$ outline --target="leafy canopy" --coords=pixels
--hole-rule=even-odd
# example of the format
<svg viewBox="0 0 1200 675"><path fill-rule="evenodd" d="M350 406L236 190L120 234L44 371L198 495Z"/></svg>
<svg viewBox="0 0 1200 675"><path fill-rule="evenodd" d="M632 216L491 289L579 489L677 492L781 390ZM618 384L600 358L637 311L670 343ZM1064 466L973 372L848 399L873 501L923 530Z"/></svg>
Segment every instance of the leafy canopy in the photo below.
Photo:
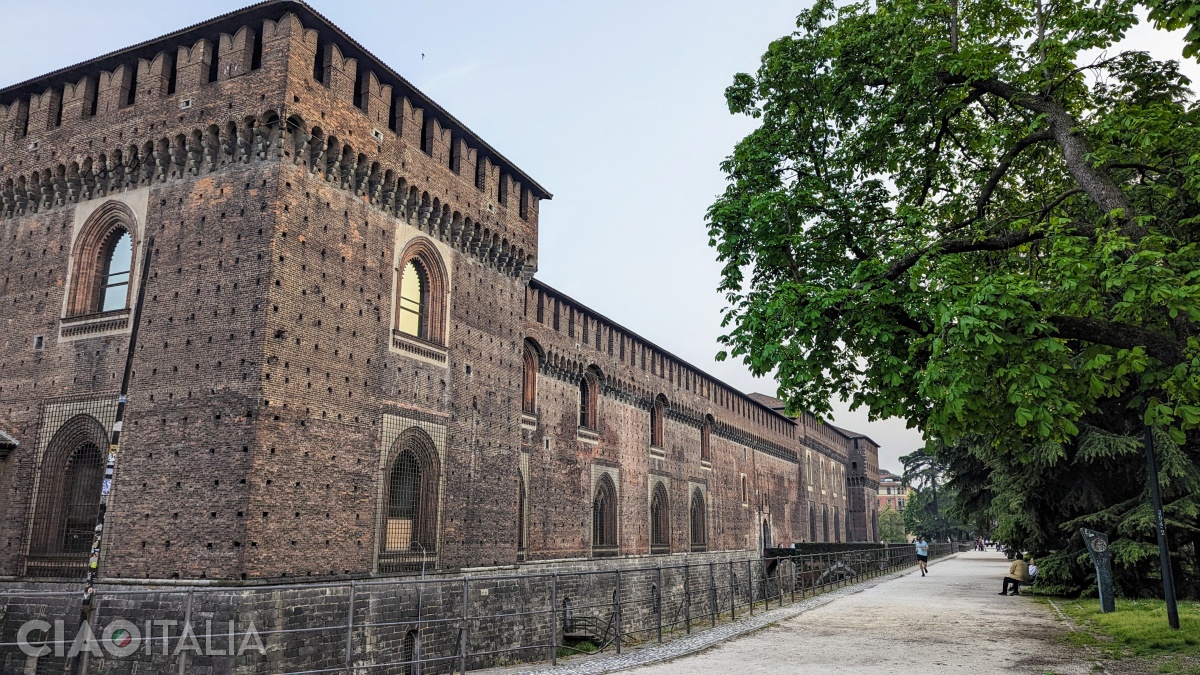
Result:
<svg viewBox="0 0 1200 675"><path fill-rule="evenodd" d="M725 94L731 111L760 122L723 164L729 185L708 211L710 240L724 266L720 288L728 297L724 357L743 358L757 375L775 374L788 405L827 413L832 396L846 396L877 418L897 416L922 429L954 478L970 474L974 483L958 486L965 520L1008 528L1013 539L1035 535L1050 548L1063 545L1064 524L1116 508L1113 523L1133 517L1144 485L1135 446L1095 439L1136 437L1144 422L1160 430L1166 495L1184 537L1194 537L1197 451L1200 422L1200 252L1197 248L1200 174L1200 126L1189 83L1177 64L1116 46L1139 17L1132 1L892 0L844 5L820 0L798 16L796 33L771 43L756 74L738 74ZM1189 27L1188 53L1200 43L1197 3L1162 0L1146 4L1158 26ZM1116 469L1135 490L1106 496L1101 482L1069 488L1067 468L1091 478ZM1028 497L1052 485L1057 500L1031 516Z"/></svg>

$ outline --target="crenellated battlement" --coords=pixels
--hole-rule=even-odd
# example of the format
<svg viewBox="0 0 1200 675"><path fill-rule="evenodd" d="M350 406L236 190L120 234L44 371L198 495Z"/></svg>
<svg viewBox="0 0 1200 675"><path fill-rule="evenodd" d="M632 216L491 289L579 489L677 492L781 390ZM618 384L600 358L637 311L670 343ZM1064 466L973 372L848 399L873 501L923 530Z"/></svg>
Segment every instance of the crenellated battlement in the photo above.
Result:
<svg viewBox="0 0 1200 675"><path fill-rule="evenodd" d="M511 209L514 221L525 221L535 237L539 201L552 196L473 132L317 12L300 1L280 0L260 3L174 33L0 90L0 174L44 160L48 147L53 158L78 154L78 143L110 145L111 139L141 132L174 123L208 125L223 107L236 115L257 114L264 107L274 108L281 119L297 112L308 120L330 112L339 124L325 123L325 133L368 137L382 156L394 156L403 165L415 162L445 169L477 194L473 201L465 190L463 199L504 220ZM244 77L259 78L258 82L241 82Z"/></svg>

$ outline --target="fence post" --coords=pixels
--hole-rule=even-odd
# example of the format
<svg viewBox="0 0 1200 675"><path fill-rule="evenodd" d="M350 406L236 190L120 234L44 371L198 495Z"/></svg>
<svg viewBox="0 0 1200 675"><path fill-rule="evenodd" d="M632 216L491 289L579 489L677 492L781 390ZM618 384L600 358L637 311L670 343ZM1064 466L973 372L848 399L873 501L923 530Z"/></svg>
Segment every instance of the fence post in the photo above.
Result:
<svg viewBox="0 0 1200 675"><path fill-rule="evenodd" d="M663 594L662 587L662 569L660 564L656 568L657 582L655 588L655 594L651 601L654 603L653 610L656 616L656 629L658 642L662 643L662 600Z"/></svg>
<svg viewBox="0 0 1200 675"><path fill-rule="evenodd" d="M690 589L690 568L689 563L685 560L684 569L684 576L685 628L686 634L690 634L691 630L691 621L690 606L691 602Z"/></svg>
<svg viewBox="0 0 1200 675"><path fill-rule="evenodd" d="M621 633L622 629L621 620L621 572L619 568L616 571L615 596L615 623L616 633L615 637L616 643L616 652L619 656L622 651L622 644Z"/></svg>
<svg viewBox="0 0 1200 675"><path fill-rule="evenodd" d="M734 563L731 559L729 562L729 579L730 591L729 595L730 599L731 615L731 621L736 619L736 579L734 571Z"/></svg>
<svg viewBox="0 0 1200 675"><path fill-rule="evenodd" d="M353 653L352 638L354 623L354 615L356 595L356 581L351 580L350 584L348 604L347 632L345 642L345 651L344 660L346 672L350 674L352 665Z"/></svg>
<svg viewBox="0 0 1200 675"><path fill-rule="evenodd" d="M558 630L558 618L557 581L558 573L553 573L551 581L550 611L551 647L551 661L553 666L557 666Z"/></svg>
<svg viewBox="0 0 1200 675"><path fill-rule="evenodd" d="M795 603L796 571L796 560L794 556L789 558L790 567L792 569L790 585L791 604Z"/></svg>
<svg viewBox="0 0 1200 675"><path fill-rule="evenodd" d="M715 563L710 561L709 565L710 579L710 598L711 620L711 624L714 628L716 626L717 614L718 610L717 603L717 597L715 585Z"/></svg>
<svg viewBox="0 0 1200 675"><path fill-rule="evenodd" d="M466 662L468 638L468 616L469 586L469 578L465 575L463 578L462 597L462 627L460 633L460 671L461 675L466 675L467 670L466 666Z"/></svg>
<svg viewBox="0 0 1200 675"><path fill-rule="evenodd" d="M755 599L753 591L753 580L752 561L747 558L747 575L746 580L749 608L749 615L753 616L754 605Z"/></svg>

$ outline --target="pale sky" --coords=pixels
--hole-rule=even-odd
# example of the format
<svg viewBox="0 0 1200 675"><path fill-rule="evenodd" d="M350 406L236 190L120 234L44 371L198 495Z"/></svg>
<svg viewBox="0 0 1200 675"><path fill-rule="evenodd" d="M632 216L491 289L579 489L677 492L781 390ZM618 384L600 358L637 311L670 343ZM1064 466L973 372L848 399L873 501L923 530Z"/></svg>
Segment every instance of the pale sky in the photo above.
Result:
<svg viewBox="0 0 1200 675"><path fill-rule="evenodd" d="M723 299L716 291L720 271L709 243L703 213L725 186L719 163L753 127L750 120L730 116L722 94L736 72L754 71L769 42L792 31L801 3L762 0L670 2L442 1L438 2L315 0L310 4L427 94L555 195L540 206L539 279L741 390L776 394L773 381L753 378L740 362L715 363ZM110 0L100 3L0 0L7 30L0 44L0 86L5 86L159 36L250 4L247 0ZM849 412L837 401L834 423L865 433L881 444L880 467L900 472L898 457L923 445L920 434L897 420L869 422L865 411ZM1129 42L1161 58L1180 58L1179 39L1139 26ZM1194 60L1185 71L1200 80Z"/></svg>

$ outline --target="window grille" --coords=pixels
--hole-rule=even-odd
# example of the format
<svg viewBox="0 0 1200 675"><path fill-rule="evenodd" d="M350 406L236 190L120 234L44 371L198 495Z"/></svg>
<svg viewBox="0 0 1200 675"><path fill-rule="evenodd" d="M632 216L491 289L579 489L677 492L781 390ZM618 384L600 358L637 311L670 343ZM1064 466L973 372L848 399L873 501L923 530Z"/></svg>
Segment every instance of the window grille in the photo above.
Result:
<svg viewBox="0 0 1200 675"><path fill-rule="evenodd" d="M410 260L404 268L401 280L399 310L399 330L407 334L420 337L427 323L425 318L428 290L424 272L415 260Z"/></svg>
<svg viewBox="0 0 1200 675"><path fill-rule="evenodd" d="M88 563L99 513L109 443L108 430L112 424L116 409L111 399L73 399L48 402L42 421L43 428L54 433L40 459L37 469L32 520L28 534L28 554L26 560L26 575L37 577L81 577Z"/></svg>
<svg viewBox="0 0 1200 675"><path fill-rule="evenodd" d="M520 476L519 483L517 513L517 545L518 555L522 557L527 547L526 536L526 520L525 516L526 504L526 491L523 476Z"/></svg>
<svg viewBox="0 0 1200 675"><path fill-rule="evenodd" d="M380 538L379 570L384 573L419 570L423 565L436 564L439 468L437 453L432 440L423 430L412 428L402 434L393 444L390 464L385 473L382 532Z"/></svg>
<svg viewBox="0 0 1200 675"><path fill-rule="evenodd" d="M663 483L659 481L654 488L651 503L651 554L670 553L669 505L667 492Z"/></svg>
<svg viewBox="0 0 1200 675"><path fill-rule="evenodd" d="M617 541L616 490L609 475L604 475L600 478L595 495L593 505L592 554L596 557L617 555L618 551Z"/></svg>
<svg viewBox="0 0 1200 675"><path fill-rule="evenodd" d="M693 489L690 508L690 547L693 552L701 552L706 551L707 545L706 520L705 498L701 489L698 487Z"/></svg>

